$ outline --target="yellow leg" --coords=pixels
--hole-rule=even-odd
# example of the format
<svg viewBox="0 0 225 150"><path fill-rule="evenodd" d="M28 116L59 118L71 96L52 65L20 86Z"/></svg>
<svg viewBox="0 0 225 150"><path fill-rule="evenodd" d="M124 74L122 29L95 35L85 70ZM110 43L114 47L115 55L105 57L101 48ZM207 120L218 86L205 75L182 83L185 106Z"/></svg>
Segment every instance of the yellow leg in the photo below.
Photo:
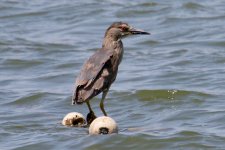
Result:
<svg viewBox="0 0 225 150"><path fill-rule="evenodd" d="M89 100L87 100L86 103L88 107L90 112L93 112L89 102Z"/></svg>
<svg viewBox="0 0 225 150"><path fill-rule="evenodd" d="M100 104L101 111L102 111L105 116L107 116L107 114L104 109L104 101L106 96L108 92L108 88L107 90L103 91L102 98Z"/></svg>
<svg viewBox="0 0 225 150"><path fill-rule="evenodd" d="M90 105L89 101L86 101L86 103L88 107L90 112L88 113L86 118L88 126L89 125L90 125L92 121L96 118L95 114L92 109Z"/></svg>

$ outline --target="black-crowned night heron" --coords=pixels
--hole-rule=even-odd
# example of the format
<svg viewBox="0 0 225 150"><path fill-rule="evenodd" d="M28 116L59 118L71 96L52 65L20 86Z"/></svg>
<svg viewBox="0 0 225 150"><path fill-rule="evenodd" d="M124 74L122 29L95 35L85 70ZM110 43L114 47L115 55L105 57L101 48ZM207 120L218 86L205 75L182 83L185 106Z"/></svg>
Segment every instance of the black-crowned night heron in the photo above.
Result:
<svg viewBox="0 0 225 150"><path fill-rule="evenodd" d="M121 39L130 35L146 34L150 34L150 33L134 28L123 22L115 22L106 30L105 35L103 41L102 48L95 52L84 64L82 68L80 73L76 79L74 91L72 99L72 104L79 104L86 103L90 111L87 116L87 123L90 124L96 117L94 113L91 108L89 101L94 97L102 92L102 98L100 104L101 110L106 117L107 115L104 109L104 100L111 85L115 80L117 75L118 67L122 59L123 55L123 44Z"/></svg>

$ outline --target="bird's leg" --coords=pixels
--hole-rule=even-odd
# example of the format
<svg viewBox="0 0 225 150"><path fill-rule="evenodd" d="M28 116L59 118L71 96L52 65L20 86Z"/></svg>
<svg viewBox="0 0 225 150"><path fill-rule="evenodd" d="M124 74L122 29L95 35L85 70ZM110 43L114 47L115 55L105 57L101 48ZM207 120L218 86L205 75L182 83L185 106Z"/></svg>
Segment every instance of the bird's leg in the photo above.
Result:
<svg viewBox="0 0 225 150"><path fill-rule="evenodd" d="M89 101L86 101L86 103L89 109L89 112L86 117L87 123L89 126L91 124L94 119L96 119L95 113L93 111L90 105Z"/></svg>
<svg viewBox="0 0 225 150"><path fill-rule="evenodd" d="M101 111L102 111L105 116L107 116L107 114L104 109L104 101L106 96L108 92L108 88L107 90L103 91L102 98L100 104Z"/></svg>

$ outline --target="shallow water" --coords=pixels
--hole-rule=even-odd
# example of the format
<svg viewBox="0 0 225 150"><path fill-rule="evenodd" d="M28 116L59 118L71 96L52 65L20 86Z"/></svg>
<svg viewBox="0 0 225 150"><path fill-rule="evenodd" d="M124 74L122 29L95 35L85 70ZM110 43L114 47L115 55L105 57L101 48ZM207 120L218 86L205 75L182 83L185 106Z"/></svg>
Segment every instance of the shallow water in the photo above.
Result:
<svg viewBox="0 0 225 150"><path fill-rule="evenodd" d="M0 5L0 96L0 149L5 150L74 149L124 149L137 149L141 150L152 149L225 149L225 119L224 115L225 109L224 99L225 79L225 32L225 1L185 1L181 0L169 1L152 1L142 0L137 2L113 0L104 1L98 0L93 0L86 2L77 2L70 0L58 1L32 0L34 1L1 0ZM119 134L103 136L89 136L86 128L72 128L61 126L60 121L68 112L77 111L86 114L88 111L85 105L77 106L71 106L72 88L76 77L84 61L100 47L105 30L113 21L125 21L133 26L151 32L151 36L143 36L131 37L123 40L125 51L124 57L119 69L117 79L112 86L105 102L107 113L118 122ZM98 106L100 96L93 99L91 103L97 115L102 115Z"/></svg>

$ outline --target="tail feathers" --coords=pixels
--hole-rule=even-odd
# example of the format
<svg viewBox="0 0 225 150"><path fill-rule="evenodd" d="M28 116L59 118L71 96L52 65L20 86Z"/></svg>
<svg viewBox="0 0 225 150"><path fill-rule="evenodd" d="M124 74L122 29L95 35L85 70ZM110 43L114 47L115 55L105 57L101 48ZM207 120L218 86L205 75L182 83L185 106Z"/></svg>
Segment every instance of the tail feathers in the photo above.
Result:
<svg viewBox="0 0 225 150"><path fill-rule="evenodd" d="M73 92L72 101L72 105L78 104L82 104L84 101L82 97L82 93L80 87L81 86L77 86L76 88L75 86L75 91Z"/></svg>
<svg viewBox="0 0 225 150"><path fill-rule="evenodd" d="M82 89L79 89L74 92L72 99L72 105L78 104L82 104L83 103L89 99L90 99L94 96L97 95L94 89L92 88L91 88L87 90L85 89L86 90Z"/></svg>
<svg viewBox="0 0 225 150"><path fill-rule="evenodd" d="M80 99L77 97L76 97L75 93L72 97L72 105L78 104L82 104L83 102L83 101L80 97Z"/></svg>

